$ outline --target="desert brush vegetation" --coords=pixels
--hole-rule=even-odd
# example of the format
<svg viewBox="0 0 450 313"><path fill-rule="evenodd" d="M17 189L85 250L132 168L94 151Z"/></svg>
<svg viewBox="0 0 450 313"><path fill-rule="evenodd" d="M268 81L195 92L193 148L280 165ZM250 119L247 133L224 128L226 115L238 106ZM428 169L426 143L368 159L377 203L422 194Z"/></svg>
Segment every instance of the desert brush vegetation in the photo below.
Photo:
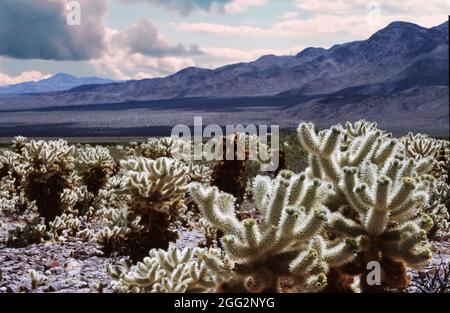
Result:
<svg viewBox="0 0 450 313"><path fill-rule="evenodd" d="M450 260L449 241L450 180L448 174L450 166L450 141L412 133L399 138L377 127L376 123L362 120L319 130L311 123L301 123L295 134L283 134L281 138L278 170L264 173L259 168L260 160L250 160L245 150L243 159L214 161L179 158L180 152L188 153L191 143L176 137L152 139L120 145L69 144L66 140L46 141L16 137L11 143L0 148L0 291L49 292L73 288L93 292L144 293L221 292L246 292L255 293L278 292L424 292L438 289L420 283L418 273L430 268L442 274L436 256L448 264ZM10 268L22 259L12 257L22 253L34 260L21 269L25 274L18 280ZM378 283L370 283L374 268L369 264L379 264L381 273ZM234 143L241 133L220 139ZM39 253L55 256L39 263ZM99 277L85 275L94 266ZM72 275L75 264L86 267ZM440 284L439 291L449 292L449 288Z"/></svg>

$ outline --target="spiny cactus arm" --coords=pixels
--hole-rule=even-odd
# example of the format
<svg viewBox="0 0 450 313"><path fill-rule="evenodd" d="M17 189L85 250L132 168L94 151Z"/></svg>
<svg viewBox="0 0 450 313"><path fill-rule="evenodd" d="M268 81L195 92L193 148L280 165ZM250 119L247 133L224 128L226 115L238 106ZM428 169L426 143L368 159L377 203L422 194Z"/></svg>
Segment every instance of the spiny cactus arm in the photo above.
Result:
<svg viewBox="0 0 450 313"><path fill-rule="evenodd" d="M299 208L301 209L296 209L292 207L288 207L284 212L280 221L277 235L276 235L278 243L283 246L287 246L292 240L295 235L294 231L298 223L300 215L302 210L305 211L305 209Z"/></svg>
<svg viewBox="0 0 450 313"><path fill-rule="evenodd" d="M223 231L229 234L235 234L241 239L243 235L243 229L241 224L234 214L234 205L235 201L234 197L228 194L219 192L219 190L215 187L205 187L198 183L191 183L189 186L189 190L191 195L198 205L201 212L207 221L211 223L214 227Z"/></svg>
<svg viewBox="0 0 450 313"><path fill-rule="evenodd" d="M370 132L364 136L359 138L352 143L349 148L349 161L348 166L358 166L365 160L371 156L371 152L379 139L381 135L381 131L373 131L375 132Z"/></svg>
<svg viewBox="0 0 450 313"><path fill-rule="evenodd" d="M321 179L324 178L321 176L323 176L321 167L320 163L318 159L315 155L310 154L308 157L308 162L309 166L308 170L309 172L309 176Z"/></svg>
<svg viewBox="0 0 450 313"><path fill-rule="evenodd" d="M365 217L364 226L367 231L371 235L375 235L377 236L381 234L385 231L389 221L389 210L387 202L389 191L391 185L391 181L385 176L381 176L378 180L375 193L375 205L369 209Z"/></svg>
<svg viewBox="0 0 450 313"><path fill-rule="evenodd" d="M301 206L305 208L311 208L318 198L319 197L318 192L319 194L320 189L319 189L322 183L319 179L315 179L310 183L309 183L305 193L304 194L301 200L294 204L295 205Z"/></svg>
<svg viewBox="0 0 450 313"><path fill-rule="evenodd" d="M398 140L394 139L390 140L388 140L383 142L380 146L378 150L374 155L372 159L373 162L379 166L381 166L386 163L387 160L391 158L391 156L395 154L398 146Z"/></svg>
<svg viewBox="0 0 450 313"><path fill-rule="evenodd" d="M358 213L362 215L366 214L368 209L366 201L374 201L370 195L368 199L361 200L360 196L362 191L359 186L357 188L357 178L356 180L357 169L354 167L343 167L343 177L339 183L339 187L343 192L348 202Z"/></svg>
<svg viewBox="0 0 450 313"><path fill-rule="evenodd" d="M416 187L413 179L409 177L404 177L403 179L402 177L402 182L400 187L396 193L395 193L389 201L388 207L389 207L391 211L394 211L405 203L411 196Z"/></svg>
<svg viewBox="0 0 450 313"><path fill-rule="evenodd" d="M426 241L426 231L420 229L419 231L406 233L403 239L400 244L400 248L401 256L409 266L416 266L421 265L429 261L432 255L432 253L428 246L424 245L420 245Z"/></svg>
<svg viewBox="0 0 450 313"><path fill-rule="evenodd" d="M352 261L356 256L359 251L359 244L356 239L348 238L333 245L329 248L326 242L322 237L318 236L314 238L314 244L320 255L329 267L339 267Z"/></svg>
<svg viewBox="0 0 450 313"><path fill-rule="evenodd" d="M385 164L381 171L381 173L390 179L392 180L390 181L396 182L399 176L399 173L404 164L397 159L395 159L390 161Z"/></svg>
<svg viewBox="0 0 450 313"><path fill-rule="evenodd" d="M320 150L320 154L324 157L328 158L338 149L341 138L341 130L337 127L332 127L328 132L324 138L322 146Z"/></svg>
<svg viewBox="0 0 450 313"><path fill-rule="evenodd" d="M259 175L254 179L253 183L252 194L252 198L256 208L263 214L267 213L265 212L267 205L268 197L266 196L272 192L272 180L267 176L263 176Z"/></svg>
<svg viewBox="0 0 450 313"><path fill-rule="evenodd" d="M366 232L363 226L356 222L350 219L346 218L340 213L333 213L330 218L329 223L330 228L337 233L343 235L352 237L356 237L365 234Z"/></svg>
<svg viewBox="0 0 450 313"><path fill-rule="evenodd" d="M404 222L416 216L421 207L427 203L429 198L428 194L425 192L416 192L407 199L403 204L394 209L390 213L390 220L397 222Z"/></svg>
<svg viewBox="0 0 450 313"><path fill-rule="evenodd" d="M318 292L325 288L327 285L327 277L325 273L319 273L321 274L311 276L307 279L304 287L307 292Z"/></svg>
<svg viewBox="0 0 450 313"><path fill-rule="evenodd" d="M279 224L283 209L287 206L288 200L288 189L290 185L290 181L285 177L283 177L283 171L277 178L274 185L273 194L268 205L268 207L265 213L266 217L265 216L264 222L268 225L277 225Z"/></svg>
<svg viewBox="0 0 450 313"><path fill-rule="evenodd" d="M321 209L316 209L308 214L309 215L303 222L297 230L296 228L294 236L299 240L303 241L311 239L314 236L321 230L327 221L329 213L328 209L324 207Z"/></svg>
<svg viewBox="0 0 450 313"><path fill-rule="evenodd" d="M302 252L290 263L289 268L290 271L294 276L297 281L297 284L301 285L304 290L308 292L315 292L319 291L325 287L327 283L326 278L326 273L328 270L328 265L322 260L323 256L323 251L326 247L322 246L327 244L325 244L320 236L315 236L309 243L306 250Z"/></svg>
<svg viewBox="0 0 450 313"><path fill-rule="evenodd" d="M433 167L436 162L436 160L432 157L431 156L429 157L423 158L417 161L415 167L416 172L419 174L426 174L430 172L433 168Z"/></svg>
<svg viewBox="0 0 450 313"><path fill-rule="evenodd" d="M306 176L303 172L302 174L296 175L292 178L290 188L288 194L289 194L288 205L291 206L299 205L300 200L304 189L306 178Z"/></svg>
<svg viewBox="0 0 450 313"><path fill-rule="evenodd" d="M431 251L428 244L426 242L426 231L420 227L416 221L410 221L401 226L387 231L380 236L381 241L379 241L380 247L385 255L392 258L404 260L407 265L414 266L421 265L427 262L431 257Z"/></svg>
<svg viewBox="0 0 450 313"><path fill-rule="evenodd" d="M305 148L312 154L317 156L321 154L320 147L320 140L316 134L315 133L314 129L314 125L310 123L303 123L299 125L298 130L299 137L300 141Z"/></svg>
<svg viewBox="0 0 450 313"><path fill-rule="evenodd" d="M410 159L404 162L403 161L402 167L399 172L399 177L412 177L415 165L415 164L414 160Z"/></svg>

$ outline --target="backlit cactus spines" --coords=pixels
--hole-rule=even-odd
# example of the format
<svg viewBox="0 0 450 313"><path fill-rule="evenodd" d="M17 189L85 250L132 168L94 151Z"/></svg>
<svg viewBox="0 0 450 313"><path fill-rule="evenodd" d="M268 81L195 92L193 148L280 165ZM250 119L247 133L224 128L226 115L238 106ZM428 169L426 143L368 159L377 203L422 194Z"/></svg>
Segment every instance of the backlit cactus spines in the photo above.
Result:
<svg viewBox="0 0 450 313"><path fill-rule="evenodd" d="M26 144L23 153L23 158L24 166L22 174L23 178L23 186L25 194L30 201L35 201L41 216L45 218L47 223L51 221L58 215L62 213L61 201L60 197L64 189L73 187L73 180L75 157L75 146L70 146L63 139L58 141L32 141Z"/></svg>
<svg viewBox="0 0 450 313"><path fill-rule="evenodd" d="M19 225L9 231L7 240L5 245L12 247L25 247L31 244L37 244L41 243L44 239L46 235L46 230L47 228L43 220L37 212L37 208L34 202L28 203L25 204L26 208L22 213L21 211L20 220L24 223L21 225ZM15 201L21 201L16 199Z"/></svg>
<svg viewBox="0 0 450 313"><path fill-rule="evenodd" d="M428 157L415 162L411 159L401 160L396 158L396 152L400 149L398 140L392 139L379 139L382 135L380 131L369 131L365 135L354 138L346 150L340 149L342 138L341 130L337 126L316 135L313 124L301 124L298 129L301 144L310 152L310 160L314 160L316 169L308 171L311 177L318 175L333 185L337 196L326 203L335 211L342 206L351 208L354 213L348 216L335 212L330 222L332 232L346 236L354 237L363 236L365 243L365 247L355 262L363 262L357 265L365 279L365 264L371 261L377 261L396 264L395 268L399 269L406 266L418 266L426 262L432 257L425 234L430 225L430 218L420 214L422 206L428 202L428 183L420 177L430 169ZM398 282L407 283L407 279L402 277L396 282L384 281L382 286L402 288L407 287ZM367 291L371 288L362 282Z"/></svg>
<svg viewBox="0 0 450 313"><path fill-rule="evenodd" d="M187 156L190 156L191 152L191 143L183 140L178 137L164 137L166 138L154 139L155 138L150 139L146 142L141 144L141 153L143 157L151 159L156 159L164 157L182 159Z"/></svg>
<svg viewBox="0 0 450 313"><path fill-rule="evenodd" d="M206 265L204 260L206 255L213 257L220 257L220 251L213 249L186 248L182 250L175 248L171 248L166 251L153 249L149 252L149 256L145 257L142 261L131 267L122 265L114 266L108 265L107 270L114 280L112 283L113 290L117 292L148 293L174 293L197 292L209 292L214 291L219 281L217 276L213 274Z"/></svg>
<svg viewBox="0 0 450 313"><path fill-rule="evenodd" d="M392 134L378 129L378 126L376 122L370 122L363 119L355 122L354 123L346 122L344 126L338 124L337 126L342 132L342 138L340 148L342 151L346 151L348 147L354 139L359 137L364 136L370 132L374 132L379 131L382 139L392 138Z"/></svg>
<svg viewBox="0 0 450 313"><path fill-rule="evenodd" d="M130 244L141 246L140 248L136 247L133 258L139 260L152 248L159 248L166 249L170 242L177 240L178 234L170 224L173 219L186 210L184 198L187 191L187 169L184 163L176 160L163 157L156 160L152 160L144 158L136 159L130 159L121 163L122 167L126 170L123 187L120 192L125 196L127 204L127 217L129 224L139 218L139 223L142 228L139 232L129 234L127 239Z"/></svg>
<svg viewBox="0 0 450 313"><path fill-rule="evenodd" d="M405 136L399 139L404 146L407 156L414 159L419 159L427 157L434 157L437 155L440 143L439 141L426 135L418 133L419 134L414 134L410 132Z"/></svg>
<svg viewBox="0 0 450 313"><path fill-rule="evenodd" d="M428 235L430 239L446 239L450 237L450 214L449 216L450 208L450 186L443 181L436 181L432 183L431 195L429 201L423 208L423 212L429 216L433 220L433 225L428 231Z"/></svg>
<svg viewBox="0 0 450 313"><path fill-rule="evenodd" d="M85 149L80 149L79 153L79 157L80 163L86 167L82 175L83 182L87 187L88 191L94 193L96 196L101 188L102 189L106 184L108 179L113 173L115 164L113 159L110 154L109 149L104 147L98 146L94 148L92 146Z"/></svg>
<svg viewBox="0 0 450 313"><path fill-rule="evenodd" d="M57 216L53 221L49 223L49 228L46 234L49 239L56 242L62 242L66 241L69 237L77 238L83 240L89 240L92 234L90 230L85 226L85 219L80 218L72 215L73 214L62 214L61 216Z"/></svg>
<svg viewBox="0 0 450 313"><path fill-rule="evenodd" d="M85 186L81 187L77 187L73 189L64 189L61 195L61 204L63 212L65 213L77 215L84 215L89 212L92 208L90 205L94 197L94 195L87 190L89 189Z"/></svg>
<svg viewBox="0 0 450 313"><path fill-rule="evenodd" d="M14 187L14 191L18 190L21 183L22 176L21 175L22 171L24 165L21 162L21 155L8 150L0 153L0 179L5 179L12 182L12 187Z"/></svg>
<svg viewBox="0 0 450 313"><path fill-rule="evenodd" d="M12 150L17 153L21 153L23 149L28 141L28 140L26 137L22 136L16 136L12 141Z"/></svg>
<svg viewBox="0 0 450 313"><path fill-rule="evenodd" d="M222 231L224 235L221 241L225 254L235 269L229 273L232 279L225 284L236 290L252 292L273 291L280 291L280 280L287 277L293 281L299 290L308 291L318 291L326 286L326 274L330 266L339 266L348 262L356 255L357 244L345 244L329 249L320 234L330 211L317 200L323 198L318 194L331 192L329 188L323 188L318 180L310 181L303 175L296 175L288 171L282 171L276 179L257 175L253 187L253 196L254 204L258 211L260 218L241 221L236 217L235 206L235 199L232 195L220 192L216 187L205 187L196 183L190 184L190 192L204 217L214 227ZM213 264L217 271L221 266L217 260L209 260L207 264Z"/></svg>
<svg viewBox="0 0 450 313"><path fill-rule="evenodd" d="M143 158L135 160L129 160L121 164L127 170L124 191L130 192L130 207L132 211L139 215L144 216L151 211L166 213L175 214L184 209L182 200L187 190L187 170L184 164L173 159L165 158L160 158L156 160L151 160Z"/></svg>
<svg viewBox="0 0 450 313"><path fill-rule="evenodd" d="M205 184L210 184L212 179L213 171L211 168L205 165L199 164L194 164L194 163L188 165L187 172L189 179L190 182L197 182Z"/></svg>
<svg viewBox="0 0 450 313"><path fill-rule="evenodd" d="M411 177L415 179L421 174L428 170L430 164L427 158L419 161L407 160L402 161L395 158L396 152L399 148L399 142L395 139L380 140L381 131L369 132L363 136L354 139L345 152L341 152L342 132L337 126L316 135L313 124L301 124L298 129L301 144L310 154L310 162L311 166L308 174L312 177L319 177L328 181L333 185L337 192L336 202L334 208L346 203L350 203L355 211L362 211L361 204L357 202L352 197L353 189L358 187L358 193L367 192L365 184L374 189L376 182L382 175L392 181L392 189L396 191L402 184L402 178Z"/></svg>

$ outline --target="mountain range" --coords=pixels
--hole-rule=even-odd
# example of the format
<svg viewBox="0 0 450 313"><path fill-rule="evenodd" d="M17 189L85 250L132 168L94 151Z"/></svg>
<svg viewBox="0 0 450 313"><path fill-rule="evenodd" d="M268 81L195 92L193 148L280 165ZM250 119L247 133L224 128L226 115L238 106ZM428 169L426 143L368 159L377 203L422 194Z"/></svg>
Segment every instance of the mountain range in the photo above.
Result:
<svg viewBox="0 0 450 313"><path fill-rule="evenodd" d="M328 49L320 48L308 48L293 56L265 55L253 62L232 64L215 69L187 68L167 77L92 85L82 85L69 90L36 95L27 95L0 97L0 115L10 114L9 122L21 123L20 118L14 119L12 115L27 112L77 112L77 118L64 120L73 126L81 123L78 119L83 115L89 120L93 111L102 114L102 120L83 121L83 127L108 128L119 126L109 124L116 116L107 117L110 112L119 110L123 113L117 123L123 123L124 127L142 128L168 126L190 119L192 114L202 112L212 121L222 124L241 121L259 123L277 122L283 127L293 127L301 119L310 120L324 126L332 123L363 118L374 120L386 128L394 128L448 133L448 95L449 73L448 22L429 28L406 22L393 22L365 40L335 45ZM213 117L209 112L217 112Z"/></svg>
<svg viewBox="0 0 450 313"><path fill-rule="evenodd" d="M0 95L8 95L31 94L39 94L60 91L66 91L82 85L95 85L106 84L116 82L113 80L95 77L78 77L68 74L62 73L58 73L49 78L38 81L34 81L26 82L0 87Z"/></svg>

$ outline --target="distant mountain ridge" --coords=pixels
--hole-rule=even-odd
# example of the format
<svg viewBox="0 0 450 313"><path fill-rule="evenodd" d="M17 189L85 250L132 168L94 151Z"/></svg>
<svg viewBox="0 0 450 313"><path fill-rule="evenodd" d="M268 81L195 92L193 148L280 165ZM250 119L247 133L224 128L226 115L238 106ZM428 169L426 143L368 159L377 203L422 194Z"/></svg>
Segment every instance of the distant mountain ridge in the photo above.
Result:
<svg viewBox="0 0 450 313"><path fill-rule="evenodd" d="M78 77L71 75L63 73L59 73L47 79L36 81L26 82L5 86L0 86L0 95L36 94L61 91L66 91L79 86L84 85L94 85L107 84L115 82L114 80L107 79L96 77Z"/></svg>
<svg viewBox="0 0 450 313"><path fill-rule="evenodd" d="M425 28L408 22L394 22L372 35L369 39L336 45L329 49L317 48L308 48L294 56L278 56L270 55L264 56L253 62L232 64L213 70L193 67L187 68L167 77L124 82L119 84L112 84L85 86L52 96L56 101L61 95L66 102L85 103L139 101L194 97L231 97L270 96L285 93L306 95L329 94L364 86L362 92L390 92L404 90L417 86L448 85L448 22L432 28Z"/></svg>

